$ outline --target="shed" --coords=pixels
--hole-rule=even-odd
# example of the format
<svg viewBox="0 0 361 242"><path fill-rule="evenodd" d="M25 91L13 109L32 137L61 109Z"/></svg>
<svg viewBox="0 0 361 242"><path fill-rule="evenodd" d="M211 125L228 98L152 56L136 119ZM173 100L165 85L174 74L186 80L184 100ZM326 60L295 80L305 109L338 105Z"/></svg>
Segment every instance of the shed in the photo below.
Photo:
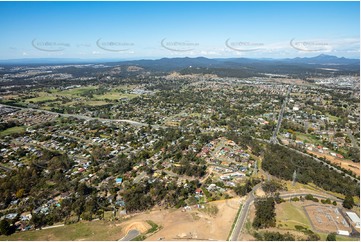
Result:
<svg viewBox="0 0 361 242"><path fill-rule="evenodd" d="M337 234L347 236L349 236L351 234L347 231L343 230L339 230L338 229Z"/></svg>
<svg viewBox="0 0 361 242"><path fill-rule="evenodd" d="M346 213L355 226L356 228L360 228L360 219L358 215L356 213L352 212L346 212Z"/></svg>

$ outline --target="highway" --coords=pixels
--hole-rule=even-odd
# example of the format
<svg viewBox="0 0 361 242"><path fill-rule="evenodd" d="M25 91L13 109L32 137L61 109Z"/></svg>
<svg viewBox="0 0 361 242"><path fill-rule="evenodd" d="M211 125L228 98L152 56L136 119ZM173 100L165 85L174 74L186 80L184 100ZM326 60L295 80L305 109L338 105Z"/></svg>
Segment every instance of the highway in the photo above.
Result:
<svg viewBox="0 0 361 242"><path fill-rule="evenodd" d="M277 135L278 135L279 130L281 126L282 121L285 108L288 102L288 100L290 93L292 89L292 88L290 85L288 89L280 111L276 127L271 138L270 137L270 142L274 144L278 143Z"/></svg>

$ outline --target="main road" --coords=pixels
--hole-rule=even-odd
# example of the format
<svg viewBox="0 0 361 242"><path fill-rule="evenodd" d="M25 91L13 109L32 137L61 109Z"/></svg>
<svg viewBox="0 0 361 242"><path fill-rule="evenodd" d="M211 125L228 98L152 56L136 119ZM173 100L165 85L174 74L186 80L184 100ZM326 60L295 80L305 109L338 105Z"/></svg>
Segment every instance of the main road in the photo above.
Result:
<svg viewBox="0 0 361 242"><path fill-rule="evenodd" d="M281 126L282 121L285 108L288 102L289 95L291 91L292 87L293 86L289 86L284 100L279 115L276 127L271 138L270 139L271 143L275 144L278 143L277 137L279 130Z"/></svg>
<svg viewBox="0 0 361 242"><path fill-rule="evenodd" d="M261 183L255 186L249 194L247 199L245 203L242 205L241 212L240 212L235 225L231 234L229 238L230 241L237 241L240 235L247 216L249 208L250 205L254 202L255 196L254 192L261 186Z"/></svg>
<svg viewBox="0 0 361 242"><path fill-rule="evenodd" d="M54 115L58 115L64 117L72 117L85 120L96 120L107 123L108 122L112 122L116 123L119 122L123 122L128 123L135 126L148 126L148 124L126 119L107 119L95 117L91 117L83 115L77 114L67 114L59 113L51 111L41 109L37 109L26 107L21 107L8 105L4 104L0 104L0 108L2 106L12 108L32 111L41 112ZM156 125L152 125L153 128L159 128L163 126Z"/></svg>

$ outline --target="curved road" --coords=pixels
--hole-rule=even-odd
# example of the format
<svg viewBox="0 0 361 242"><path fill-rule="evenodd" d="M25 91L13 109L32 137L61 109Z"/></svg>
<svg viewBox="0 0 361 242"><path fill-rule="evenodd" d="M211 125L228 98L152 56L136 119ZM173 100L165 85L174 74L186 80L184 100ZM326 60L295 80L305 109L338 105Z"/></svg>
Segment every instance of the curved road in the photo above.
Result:
<svg viewBox="0 0 361 242"><path fill-rule="evenodd" d="M248 213L249 207L254 201L255 197L254 191L255 192L262 184L260 183L256 185L249 194L249 195L246 201L242 206L241 211L231 234L229 238L230 241L237 241L240 235L246 218Z"/></svg>
<svg viewBox="0 0 361 242"><path fill-rule="evenodd" d="M130 241L135 238L139 235L140 235L140 232L137 230L132 230L128 231L128 232L126 236L125 236L121 239L118 241Z"/></svg>

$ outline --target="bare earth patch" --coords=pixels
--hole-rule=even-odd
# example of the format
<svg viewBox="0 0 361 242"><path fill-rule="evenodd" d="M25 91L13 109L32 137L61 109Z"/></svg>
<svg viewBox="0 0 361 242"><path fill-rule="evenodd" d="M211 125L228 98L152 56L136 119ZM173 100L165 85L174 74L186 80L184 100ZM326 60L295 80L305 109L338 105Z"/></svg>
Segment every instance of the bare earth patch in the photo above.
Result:
<svg viewBox="0 0 361 242"><path fill-rule="evenodd" d="M122 225L126 228L125 231L132 229L131 225L140 222L145 222L146 220L150 220L163 227L159 231L146 239L147 240L157 240L161 238L164 240L189 240L200 239L209 240L207 239L216 240L227 240L230 230L238 210L240 203L240 198L234 198L232 199L212 202L208 204L217 206L219 211L216 216L208 214L202 210L194 207L190 210L184 211L182 208L178 209L156 210L139 214L130 219Z"/></svg>
<svg viewBox="0 0 361 242"><path fill-rule="evenodd" d="M340 166L345 169L352 171L354 173L359 176L360 174L360 163L356 163L351 161L351 160L346 159L342 159L332 156L328 154L323 154L316 152L307 150L308 153L315 155L320 158L323 157L324 157L332 163Z"/></svg>
<svg viewBox="0 0 361 242"><path fill-rule="evenodd" d="M124 229L124 233L126 234L131 230L137 230L141 233L144 233L148 231L151 227L147 222L143 221L139 221L135 222L127 222L120 224Z"/></svg>

